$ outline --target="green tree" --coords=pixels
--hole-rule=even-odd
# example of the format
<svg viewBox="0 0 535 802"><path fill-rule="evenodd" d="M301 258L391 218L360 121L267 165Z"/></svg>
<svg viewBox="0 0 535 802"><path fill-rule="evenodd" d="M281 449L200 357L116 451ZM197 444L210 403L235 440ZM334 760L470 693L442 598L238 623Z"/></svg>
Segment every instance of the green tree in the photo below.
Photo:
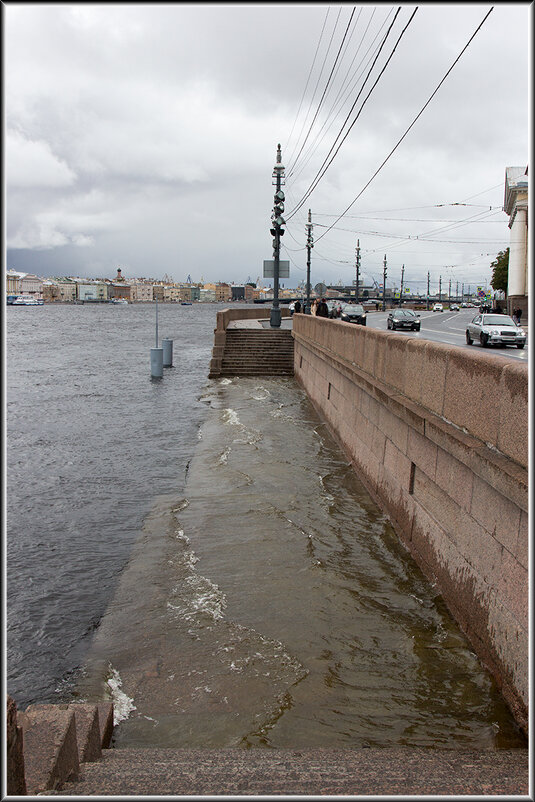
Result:
<svg viewBox="0 0 535 802"><path fill-rule="evenodd" d="M509 253L509 247L504 251L500 251L495 260L491 263L492 273L492 277L490 283L494 290L503 290L507 295L508 277Z"/></svg>

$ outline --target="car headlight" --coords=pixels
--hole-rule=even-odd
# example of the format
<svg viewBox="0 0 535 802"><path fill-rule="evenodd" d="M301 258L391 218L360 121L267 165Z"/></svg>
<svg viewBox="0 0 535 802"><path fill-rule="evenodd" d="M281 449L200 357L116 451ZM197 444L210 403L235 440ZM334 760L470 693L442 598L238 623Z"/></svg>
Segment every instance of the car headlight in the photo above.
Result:
<svg viewBox="0 0 535 802"><path fill-rule="evenodd" d="M500 334L499 330L495 329L492 329L488 332L492 335L498 335Z"/></svg>

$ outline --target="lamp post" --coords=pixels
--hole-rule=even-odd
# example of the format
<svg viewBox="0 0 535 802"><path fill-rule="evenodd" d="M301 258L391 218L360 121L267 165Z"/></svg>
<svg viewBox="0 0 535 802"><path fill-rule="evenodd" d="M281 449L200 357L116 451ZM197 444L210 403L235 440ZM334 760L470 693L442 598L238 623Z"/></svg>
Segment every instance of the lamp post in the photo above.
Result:
<svg viewBox="0 0 535 802"><path fill-rule="evenodd" d="M273 302L270 314L270 326L273 328L280 328L281 322L281 313L279 305L279 274L280 252L280 238L284 233L283 225L285 221L281 214L284 210L284 201L285 197L281 187L284 176L284 167L281 162L281 147L278 143L276 162L272 176L275 180L276 192L275 190L271 233L274 238L273 242L274 250L274 287Z"/></svg>
<svg viewBox="0 0 535 802"><path fill-rule="evenodd" d="M311 222L311 211L309 208L308 213L308 222L305 227L307 235L307 267L306 290L306 302L304 310L305 314L310 314L310 272L311 254L311 250L313 247L313 238L312 234L313 226Z"/></svg>

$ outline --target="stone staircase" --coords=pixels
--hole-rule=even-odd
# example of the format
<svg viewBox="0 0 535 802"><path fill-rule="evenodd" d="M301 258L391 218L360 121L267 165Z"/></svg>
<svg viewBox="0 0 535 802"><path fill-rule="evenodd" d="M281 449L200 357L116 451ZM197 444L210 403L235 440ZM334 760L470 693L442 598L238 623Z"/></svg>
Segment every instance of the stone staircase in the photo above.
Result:
<svg viewBox="0 0 535 802"><path fill-rule="evenodd" d="M526 796L529 792L528 749L498 750L431 749L407 747L342 749L322 748L285 749L203 748L109 748L113 730L113 707L111 703L94 704L33 705L18 714L14 702L8 697L7 722L7 796L64 795L74 797L107 796L256 796L289 795L313 796L474 795Z"/></svg>
<svg viewBox="0 0 535 802"><path fill-rule="evenodd" d="M8 696L7 703L7 792L9 796L48 794L55 793L67 783L68 785L80 779L82 765L101 759L103 749L109 748L113 731L113 705L110 701L97 704L82 703L62 704L32 704L23 712L17 711L14 701Z"/></svg>
<svg viewBox="0 0 535 802"><path fill-rule="evenodd" d="M291 330L241 329L227 329L224 351L221 363L220 376L294 375L294 344Z"/></svg>

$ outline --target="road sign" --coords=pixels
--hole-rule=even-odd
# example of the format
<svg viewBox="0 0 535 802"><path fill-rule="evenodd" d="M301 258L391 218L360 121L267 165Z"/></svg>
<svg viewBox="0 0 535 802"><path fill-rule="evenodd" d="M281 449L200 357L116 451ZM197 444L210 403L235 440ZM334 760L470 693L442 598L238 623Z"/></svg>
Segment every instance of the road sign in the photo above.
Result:
<svg viewBox="0 0 535 802"><path fill-rule="evenodd" d="M274 278L274 260L263 260L263 278ZM289 278L289 261L283 260L279 260L279 278Z"/></svg>

